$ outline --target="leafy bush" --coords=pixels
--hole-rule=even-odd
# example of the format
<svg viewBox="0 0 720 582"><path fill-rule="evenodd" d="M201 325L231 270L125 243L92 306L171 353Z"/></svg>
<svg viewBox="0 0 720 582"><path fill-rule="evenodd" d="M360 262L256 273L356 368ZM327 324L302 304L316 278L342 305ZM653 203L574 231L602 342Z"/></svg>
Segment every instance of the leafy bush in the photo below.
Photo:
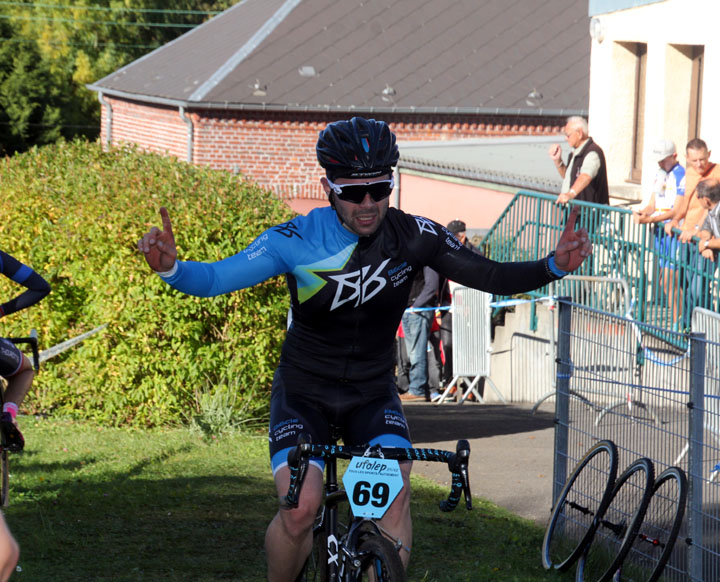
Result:
<svg viewBox="0 0 720 582"><path fill-rule="evenodd" d="M76 141L32 150L0 161L2 184L0 247L35 269L51 283L54 291L38 305L3 320L3 335L21 335L37 327L43 349L107 322L107 329L47 362L24 405L28 412L60 414L118 424L157 425L187 421L198 413L198 393L237 390L235 405L247 417L265 416L268 406L268 391L282 340L288 302L283 280L275 279L250 289L215 298L195 298L176 292L151 273L137 247L137 240L151 225L160 225L159 206L166 205L170 211L180 258L210 261L228 256L247 246L263 229L291 218L291 211L273 195L226 172L195 167L176 160L129 149L103 152L99 145ZM19 293L19 286L1 278L0 298Z"/></svg>

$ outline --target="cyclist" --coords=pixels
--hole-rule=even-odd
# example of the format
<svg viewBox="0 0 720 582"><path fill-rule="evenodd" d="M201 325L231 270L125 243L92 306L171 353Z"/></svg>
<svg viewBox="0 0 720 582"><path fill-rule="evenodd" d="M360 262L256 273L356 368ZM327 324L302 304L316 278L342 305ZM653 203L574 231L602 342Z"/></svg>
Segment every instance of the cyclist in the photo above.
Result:
<svg viewBox="0 0 720 582"><path fill-rule="evenodd" d="M7 381L2 414L0 418L0 428L3 432L8 450L16 453L24 448L24 439L18 427L16 418L19 407L30 389L34 375L34 371L31 362L17 347L14 343L4 338L0 338L0 373ZM33 270L7 253L0 250L0 272L15 282L27 288L24 292L0 306L0 318L33 305L50 293L51 289L47 281Z"/></svg>
<svg viewBox="0 0 720 582"><path fill-rule="evenodd" d="M537 262L496 263L463 247L449 231L434 221L389 207L389 198L394 186L393 168L400 157L395 137L385 122L357 117L331 123L320 133L316 148L318 160L327 175L320 180L331 204L264 231L247 249L216 263L179 262L168 211L161 207L162 229L154 227L137 243L151 268L175 289L197 296L214 296L247 287L279 274L285 274L291 298L291 320L273 382L269 434L271 462L278 495L286 494L290 477L286 458L300 433L309 433L315 443L328 442L330 423L341 427L345 444L378 443L385 446L410 446L410 435L394 380L393 339L406 306L414 274L427 265L456 282L506 296L540 287L579 267L592 250L585 230L573 231L577 211L573 212L553 254ZM312 545L311 527L322 498L322 465L306 475L298 509L280 509L267 529L265 543L269 582L294 580ZM383 518L380 525L403 544L402 559L407 566L412 540L409 494L410 462L400 464L405 485Z"/></svg>

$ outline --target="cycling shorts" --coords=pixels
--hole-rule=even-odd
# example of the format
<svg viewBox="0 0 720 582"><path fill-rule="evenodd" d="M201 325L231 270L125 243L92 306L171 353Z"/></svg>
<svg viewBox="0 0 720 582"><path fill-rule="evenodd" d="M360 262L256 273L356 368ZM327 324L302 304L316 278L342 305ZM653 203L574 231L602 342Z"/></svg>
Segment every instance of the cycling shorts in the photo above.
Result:
<svg viewBox="0 0 720 582"><path fill-rule="evenodd" d="M348 382L323 378L286 364L281 364L275 372L272 389L269 434L270 454L273 474L287 463L287 454L297 443L299 434L309 435L312 443L325 444L330 442L331 426L337 426L345 445L379 444L383 446L410 447L412 443L393 374L389 373L372 380ZM325 464L319 459L311 459L311 463L323 470Z"/></svg>
<svg viewBox="0 0 720 582"><path fill-rule="evenodd" d="M7 377L11 377L19 371L23 360L23 354L14 343L9 340L4 338L0 338L0 376Z"/></svg>

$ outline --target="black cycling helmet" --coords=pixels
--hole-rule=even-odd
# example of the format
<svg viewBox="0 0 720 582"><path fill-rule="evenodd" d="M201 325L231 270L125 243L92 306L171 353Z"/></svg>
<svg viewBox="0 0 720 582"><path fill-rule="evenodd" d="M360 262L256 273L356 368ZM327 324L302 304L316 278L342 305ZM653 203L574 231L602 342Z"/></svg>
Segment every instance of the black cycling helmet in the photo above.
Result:
<svg viewBox="0 0 720 582"><path fill-rule="evenodd" d="M371 178L390 173L392 167L396 165L399 158L399 153L394 134L385 122L357 117L348 120L344 120L331 123L320 133L316 148L318 161L325 170L330 181L339 177L352 178Z"/></svg>

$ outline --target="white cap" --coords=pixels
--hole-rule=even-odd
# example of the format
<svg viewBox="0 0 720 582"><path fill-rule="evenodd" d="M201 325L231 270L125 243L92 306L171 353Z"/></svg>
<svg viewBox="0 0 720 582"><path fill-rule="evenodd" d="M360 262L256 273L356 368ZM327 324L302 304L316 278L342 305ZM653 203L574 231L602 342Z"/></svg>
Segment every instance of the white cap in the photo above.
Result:
<svg viewBox="0 0 720 582"><path fill-rule="evenodd" d="M661 139L656 141L653 147L651 154L654 161L659 162L676 153L676 149L675 145L671 140Z"/></svg>

